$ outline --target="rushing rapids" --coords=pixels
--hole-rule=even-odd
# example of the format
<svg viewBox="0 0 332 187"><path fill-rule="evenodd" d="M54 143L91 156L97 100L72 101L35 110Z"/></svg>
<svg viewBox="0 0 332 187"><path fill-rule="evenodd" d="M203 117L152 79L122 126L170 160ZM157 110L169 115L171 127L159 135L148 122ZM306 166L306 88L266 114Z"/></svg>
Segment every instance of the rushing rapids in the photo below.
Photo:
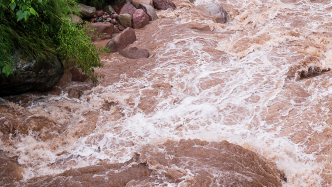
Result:
<svg viewBox="0 0 332 187"><path fill-rule="evenodd" d="M97 73L106 75L97 87L89 83L70 83L70 72L66 74L54 89L46 93L32 93L4 98L13 102L0 106L1 140L0 163L10 163L8 174L2 184L36 186L56 185L62 182L75 186L96 184L119 186L216 186L220 185L253 186L328 186L332 184L331 172L332 102L331 90L332 44L332 3L327 0L198 0L193 4L183 0L176 0L177 10L157 11L159 18L142 29L136 29L137 41L129 47L147 48L151 54L148 59L127 59L116 53L102 55L104 68L98 69ZM211 2L220 4L230 13L230 21L226 24L215 23L214 18L203 14L194 6ZM107 41L100 41L95 45L106 45ZM107 177L118 177L121 181L111 180ZM227 167L228 162L232 167Z"/></svg>

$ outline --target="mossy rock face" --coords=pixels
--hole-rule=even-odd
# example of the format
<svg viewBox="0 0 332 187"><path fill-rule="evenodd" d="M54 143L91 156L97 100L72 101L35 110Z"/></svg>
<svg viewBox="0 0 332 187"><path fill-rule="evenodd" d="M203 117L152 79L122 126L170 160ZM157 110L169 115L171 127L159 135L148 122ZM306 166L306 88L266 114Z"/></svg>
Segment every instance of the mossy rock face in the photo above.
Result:
<svg viewBox="0 0 332 187"><path fill-rule="evenodd" d="M22 58L19 51L17 51L11 56L15 62L13 67L15 71L7 77L3 74L0 75L0 96L5 96L19 94L32 90L46 91L53 87L60 80L64 73L63 64L55 57L51 57L45 60L31 60L28 58Z"/></svg>

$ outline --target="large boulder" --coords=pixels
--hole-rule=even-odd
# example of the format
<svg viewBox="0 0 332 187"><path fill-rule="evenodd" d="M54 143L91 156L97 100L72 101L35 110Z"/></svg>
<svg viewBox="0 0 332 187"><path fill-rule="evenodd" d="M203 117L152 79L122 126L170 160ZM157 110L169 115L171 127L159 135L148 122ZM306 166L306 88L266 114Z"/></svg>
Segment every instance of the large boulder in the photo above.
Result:
<svg viewBox="0 0 332 187"><path fill-rule="evenodd" d="M94 16L96 12L96 8L94 7L89 6L82 4L79 3L78 10L79 13L85 18L90 18L94 17Z"/></svg>
<svg viewBox="0 0 332 187"><path fill-rule="evenodd" d="M117 52L122 50L127 47L127 46L135 41L136 41L136 37L134 29L128 27L119 34L112 39L106 46L106 48L110 49L110 52Z"/></svg>
<svg viewBox="0 0 332 187"><path fill-rule="evenodd" d="M134 12L133 17L133 28L142 28L149 23L149 17L142 9L138 9Z"/></svg>
<svg viewBox="0 0 332 187"><path fill-rule="evenodd" d="M156 20L157 18L158 20L158 17L156 13L154 8L152 6L144 4L140 4L139 7L139 9L145 10L143 11L149 16L149 20L152 21Z"/></svg>
<svg viewBox="0 0 332 187"><path fill-rule="evenodd" d="M225 23L229 21L230 19L230 17L228 13L221 5L214 3L209 3L211 4L207 4L199 5L197 7L198 9L202 9L205 13L209 15L217 17L216 18L216 22L219 23Z"/></svg>
<svg viewBox="0 0 332 187"><path fill-rule="evenodd" d="M30 58L21 58L21 53L17 50L12 56L14 63L13 67L15 72L11 74L7 77L3 74L0 74L0 96L5 96L10 95L19 94L35 89L41 91L46 91L52 88L55 84L59 82L64 73L63 66L61 62L55 57L50 57L46 59L31 60Z"/></svg>
<svg viewBox="0 0 332 187"><path fill-rule="evenodd" d="M128 27L132 27L132 16L129 14L120 14L118 17L118 22L123 26L126 28Z"/></svg>
<svg viewBox="0 0 332 187"><path fill-rule="evenodd" d="M131 4L125 4L121 9L119 13L120 14L128 14L132 16L133 14L136 10L136 8Z"/></svg>
<svg viewBox="0 0 332 187"><path fill-rule="evenodd" d="M103 10L110 15L111 15L116 13L114 9L113 9L111 5L106 5Z"/></svg>
<svg viewBox="0 0 332 187"><path fill-rule="evenodd" d="M139 8L140 3L141 4L145 4L148 5L153 6L153 0L132 0L132 3L134 7Z"/></svg>
<svg viewBox="0 0 332 187"><path fill-rule="evenodd" d="M171 9L175 10L176 8L176 6L172 1L168 0L153 0L153 4L156 9L159 10L164 10Z"/></svg>
<svg viewBox="0 0 332 187"><path fill-rule="evenodd" d="M96 41L101 40L110 39L112 38L113 30L114 25L110 23L98 22L97 23L93 23L85 25L85 27L89 28L91 30L87 32L89 33L88 34L92 35L92 41Z"/></svg>
<svg viewBox="0 0 332 187"><path fill-rule="evenodd" d="M149 56L149 51L145 49L139 49L136 47L132 47L128 49L125 49L119 52L119 54L123 56L131 59L148 58Z"/></svg>

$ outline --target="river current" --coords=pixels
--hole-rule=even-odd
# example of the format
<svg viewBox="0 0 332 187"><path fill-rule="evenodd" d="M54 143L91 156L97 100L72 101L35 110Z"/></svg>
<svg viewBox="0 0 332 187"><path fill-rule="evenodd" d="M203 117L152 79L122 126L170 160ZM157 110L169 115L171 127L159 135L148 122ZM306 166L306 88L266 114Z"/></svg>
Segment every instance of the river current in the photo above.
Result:
<svg viewBox="0 0 332 187"><path fill-rule="evenodd" d="M193 4L184 0L175 0L176 10L157 11L159 18L143 28L136 30L137 41L129 46L150 50L150 58L133 60L123 57L117 53L103 54L102 61L106 66L95 71L104 76L99 85L71 82L69 71L52 90L46 93L31 93L5 98L17 104L10 104L11 110L8 114L0 117L0 122L7 123L11 120L17 120L21 123L26 123L32 118L44 125L21 130L21 134L13 132L7 135L2 132L1 149L7 152L10 157L16 156L24 171L22 182L49 175L54 176L68 170L103 164L126 163L140 153L142 160L156 159L148 162L148 167L167 171L174 166L180 178L189 182L196 168L205 168L208 173L215 177L210 183L190 186L209 186L228 185L217 180L222 176L227 179L226 174L222 174L206 162L198 162L185 171L175 162L160 169L161 162L152 155L162 152L169 158L177 157L170 147L178 147L184 144L192 146L192 140L196 141L197 146L212 145L211 151L225 144L224 140L242 147L260 155L288 179L281 181L282 186L330 186L332 182L332 127L332 85L330 69L332 65L332 3L328 0L198 0ZM229 12L231 19L227 24L215 23L214 18L202 14L195 6L207 3L219 3ZM184 186L184 183L174 180L161 180L148 184L152 186ZM80 97L72 97L70 93L80 90ZM131 182L132 186L149 186ZM95 45L106 45L103 40ZM112 171L121 172L116 166Z"/></svg>

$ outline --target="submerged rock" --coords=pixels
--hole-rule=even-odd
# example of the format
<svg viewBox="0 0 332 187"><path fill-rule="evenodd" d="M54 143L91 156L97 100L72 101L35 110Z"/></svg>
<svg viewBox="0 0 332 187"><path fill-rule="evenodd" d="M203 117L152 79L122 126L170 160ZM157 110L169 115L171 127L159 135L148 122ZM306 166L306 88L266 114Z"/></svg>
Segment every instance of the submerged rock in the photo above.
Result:
<svg viewBox="0 0 332 187"><path fill-rule="evenodd" d="M154 8L152 6L144 4L140 4L139 7L139 9L145 10L143 11L149 16L149 20L152 21L156 20L157 18L158 20L158 17L156 13Z"/></svg>
<svg viewBox="0 0 332 187"><path fill-rule="evenodd" d="M94 7L89 6L82 4L79 3L79 5L78 12L85 18L90 18L94 17L94 16L96 12L96 8Z"/></svg>
<svg viewBox="0 0 332 187"><path fill-rule="evenodd" d="M159 10L164 10L171 9L175 10L176 8L176 6L172 1L168 0L153 0L153 4L156 9Z"/></svg>
<svg viewBox="0 0 332 187"><path fill-rule="evenodd" d="M134 29L128 27L119 34L112 39L106 46L106 48L110 49L110 52L117 52L122 50L127 47L127 46L135 41L136 41L136 37Z"/></svg>
<svg viewBox="0 0 332 187"><path fill-rule="evenodd" d="M41 91L46 91L52 88L55 84L59 82L64 73L63 66L61 62L55 57L50 57L47 59L32 60L29 58L22 58L19 51L16 51L12 57L15 62L13 66L14 72L7 77L3 74L0 75L0 96L3 96L19 94L35 89Z"/></svg>
<svg viewBox="0 0 332 187"><path fill-rule="evenodd" d="M131 59L148 58L149 56L149 51L145 49L139 49L136 47L131 47L133 48L125 49L119 52L119 54L123 56Z"/></svg>
<svg viewBox="0 0 332 187"><path fill-rule="evenodd" d="M196 139L194 140L168 141L158 146L154 145L147 145L141 148L138 153L130 160L124 163L112 164L103 164L68 170L60 174L53 176L48 176L31 179L25 182L26 186L124 186L128 187L141 186L154 186L164 184L171 184L174 186L197 186L201 187L210 186L281 186L280 175L278 171L273 165L257 154L241 147L224 141L220 142L207 142Z"/></svg>
<svg viewBox="0 0 332 187"><path fill-rule="evenodd" d="M217 17L216 18L216 22L219 23L225 23L229 21L230 19L230 17L228 13L221 5L215 3L212 3L208 4L198 5L197 8L204 9L202 10L206 12L205 13L209 15Z"/></svg>
<svg viewBox="0 0 332 187"><path fill-rule="evenodd" d="M133 17L133 28L142 28L149 23L149 17L142 9L138 9L134 12Z"/></svg>
<svg viewBox="0 0 332 187"><path fill-rule="evenodd" d="M19 165L16 158L14 157L8 157L4 151L0 150L0 171L1 169L0 176L0 186L16 186L19 184L14 185L15 182L17 182L23 178L24 169L20 166Z"/></svg>

